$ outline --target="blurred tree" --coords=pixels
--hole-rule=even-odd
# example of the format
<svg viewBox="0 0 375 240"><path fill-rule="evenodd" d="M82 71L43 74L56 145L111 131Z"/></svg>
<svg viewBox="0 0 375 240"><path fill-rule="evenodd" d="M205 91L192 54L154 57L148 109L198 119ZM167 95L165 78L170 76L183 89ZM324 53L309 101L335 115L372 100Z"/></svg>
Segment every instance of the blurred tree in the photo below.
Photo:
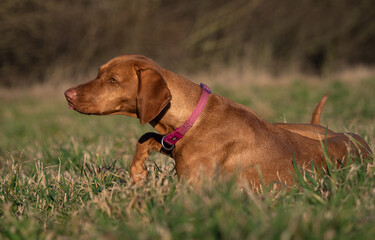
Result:
<svg viewBox="0 0 375 240"><path fill-rule="evenodd" d="M216 63L230 65L234 65L244 61L257 67L274 72L287 71L293 68L315 74L339 70L344 67L362 64L371 66L375 64L375 8L373 0L338 0L324 1L304 0L298 1L286 0L282 1L238 0L229 1L219 0L192 1L173 0L112 0L108 1L92 0L68 0L64 1L52 0L1 0L0 5L0 86L25 85L49 80L50 72L63 71L65 76L72 77L89 71L117 55L129 53L140 53L155 59L160 63L176 70L195 71L207 68Z"/></svg>

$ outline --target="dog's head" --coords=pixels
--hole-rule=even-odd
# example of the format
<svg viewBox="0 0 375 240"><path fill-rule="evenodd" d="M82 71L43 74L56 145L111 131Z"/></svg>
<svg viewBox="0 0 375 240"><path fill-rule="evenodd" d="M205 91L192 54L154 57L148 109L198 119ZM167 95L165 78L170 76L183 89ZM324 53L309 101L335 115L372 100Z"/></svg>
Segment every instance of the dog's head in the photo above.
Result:
<svg viewBox="0 0 375 240"><path fill-rule="evenodd" d="M65 92L65 96L68 102L70 108L84 114L106 115L115 114L121 114L139 118L142 125L146 124L152 120L164 109L171 99L171 94L166 82L161 73L161 68L152 60L143 56L137 55L126 55L117 57L100 67L97 77L91 81L69 89Z"/></svg>

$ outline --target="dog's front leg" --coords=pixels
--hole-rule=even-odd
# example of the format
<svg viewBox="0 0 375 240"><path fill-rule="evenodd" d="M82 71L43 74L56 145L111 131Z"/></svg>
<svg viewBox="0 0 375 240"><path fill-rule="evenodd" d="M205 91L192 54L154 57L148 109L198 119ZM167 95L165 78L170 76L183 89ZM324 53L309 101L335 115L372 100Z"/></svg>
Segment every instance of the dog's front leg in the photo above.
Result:
<svg viewBox="0 0 375 240"><path fill-rule="evenodd" d="M138 140L134 156L130 164L130 175L134 183L146 180L147 176L147 171L145 168L145 160L147 160L152 151L157 151L169 156L171 156L170 152L163 149L161 142L163 136L156 133L150 132L145 134Z"/></svg>

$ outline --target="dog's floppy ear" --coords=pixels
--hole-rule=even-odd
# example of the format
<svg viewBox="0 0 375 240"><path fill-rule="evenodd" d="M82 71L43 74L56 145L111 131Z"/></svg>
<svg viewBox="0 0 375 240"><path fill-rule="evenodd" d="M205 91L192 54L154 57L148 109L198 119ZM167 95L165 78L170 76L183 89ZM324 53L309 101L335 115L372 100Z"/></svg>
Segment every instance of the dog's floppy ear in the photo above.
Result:
<svg viewBox="0 0 375 240"><path fill-rule="evenodd" d="M136 101L138 118L139 118L142 125L144 125L154 119L164 108L171 100L171 93L167 86L166 82L160 72L152 68L148 68L146 69L138 69L136 70L138 78L138 86L137 97Z"/></svg>

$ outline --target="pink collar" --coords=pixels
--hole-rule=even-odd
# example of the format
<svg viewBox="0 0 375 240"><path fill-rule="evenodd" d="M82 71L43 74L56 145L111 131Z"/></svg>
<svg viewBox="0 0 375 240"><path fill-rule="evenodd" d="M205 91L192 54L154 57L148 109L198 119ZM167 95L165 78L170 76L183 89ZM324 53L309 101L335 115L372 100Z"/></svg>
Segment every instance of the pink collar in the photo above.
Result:
<svg viewBox="0 0 375 240"><path fill-rule="evenodd" d="M184 122L184 124L171 133L166 135L162 138L161 143L164 149L167 150L172 150L176 142L182 138L186 133L194 124L195 122L202 112L208 100L208 97L211 92L210 88L206 85L202 83L199 85L203 88L202 93L199 101L189 118ZM171 147L166 147L165 144L166 143Z"/></svg>

